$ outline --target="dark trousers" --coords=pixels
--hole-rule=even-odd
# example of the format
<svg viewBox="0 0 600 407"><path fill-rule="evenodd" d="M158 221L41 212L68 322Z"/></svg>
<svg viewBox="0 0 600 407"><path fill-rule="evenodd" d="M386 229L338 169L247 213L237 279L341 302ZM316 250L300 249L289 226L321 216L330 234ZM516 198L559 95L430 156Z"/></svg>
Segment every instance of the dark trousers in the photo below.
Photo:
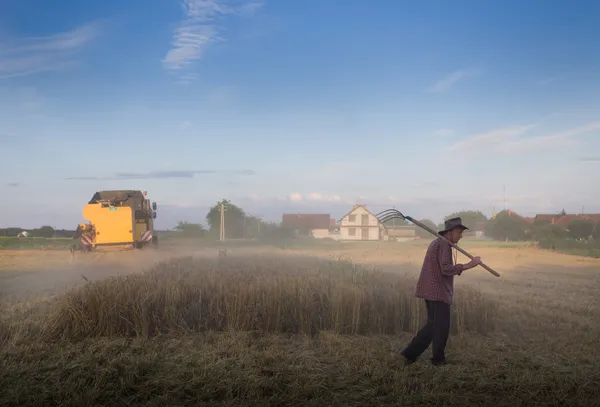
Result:
<svg viewBox="0 0 600 407"><path fill-rule="evenodd" d="M446 361L445 356L445 349L450 331L451 311L450 304L439 301L435 301L425 300L427 311L427 323L423 326L405 349L400 353L410 361L415 361L432 343L432 350L433 356L431 360L434 364L444 363Z"/></svg>

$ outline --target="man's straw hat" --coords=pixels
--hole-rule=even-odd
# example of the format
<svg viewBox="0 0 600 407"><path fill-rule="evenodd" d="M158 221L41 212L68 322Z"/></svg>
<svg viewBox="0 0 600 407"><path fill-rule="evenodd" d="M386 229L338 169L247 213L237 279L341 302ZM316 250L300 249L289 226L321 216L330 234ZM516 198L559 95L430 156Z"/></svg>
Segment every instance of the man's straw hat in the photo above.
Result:
<svg viewBox="0 0 600 407"><path fill-rule="evenodd" d="M470 229L469 228L463 225L461 217L457 217L446 220L444 225L444 229L438 232L439 234L443 234L456 228L461 228L464 230Z"/></svg>

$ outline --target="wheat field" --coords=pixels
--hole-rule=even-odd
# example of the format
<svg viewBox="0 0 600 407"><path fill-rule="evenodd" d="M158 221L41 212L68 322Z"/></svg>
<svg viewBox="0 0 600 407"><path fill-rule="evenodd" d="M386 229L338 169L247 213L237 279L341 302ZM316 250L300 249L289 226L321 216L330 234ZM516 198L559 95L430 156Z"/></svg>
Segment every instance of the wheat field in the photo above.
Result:
<svg viewBox="0 0 600 407"><path fill-rule="evenodd" d="M115 406L126 405L165 406L204 405L231 406L271 406L488 405L497 406L600 405L600 296L600 261L540 251L528 246L506 247L466 243L462 245L502 273L498 279L479 269L470 270L457 279L448 352L450 365L436 368L427 363L429 349L418 363L404 368L391 353L406 344L425 317L424 305L412 296L425 243L388 244L359 244L320 249L283 250L270 247L230 250L226 258L217 259L216 254L197 256L169 253L149 257L144 270L133 272L130 266L93 279L50 295L3 301L0 328L2 368L0 372L0 406L91 405ZM12 275L0 276L2 284L11 281L20 257L16 254L10 261ZM59 254L45 254L46 258L58 261ZM119 268L112 255L110 267Z"/></svg>

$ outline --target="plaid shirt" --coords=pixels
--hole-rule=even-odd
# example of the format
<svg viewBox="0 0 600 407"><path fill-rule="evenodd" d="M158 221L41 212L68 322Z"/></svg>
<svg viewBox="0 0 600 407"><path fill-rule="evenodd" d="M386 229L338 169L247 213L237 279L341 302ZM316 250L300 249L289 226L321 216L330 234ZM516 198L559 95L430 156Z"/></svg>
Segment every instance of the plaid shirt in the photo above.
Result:
<svg viewBox="0 0 600 407"><path fill-rule="evenodd" d="M453 291L454 275L462 275L463 265L459 264L454 265L452 257L452 248L444 239L436 238L429 246L426 253L418 282L416 288L416 297L423 299L435 301L440 301L451 304L453 296Z"/></svg>

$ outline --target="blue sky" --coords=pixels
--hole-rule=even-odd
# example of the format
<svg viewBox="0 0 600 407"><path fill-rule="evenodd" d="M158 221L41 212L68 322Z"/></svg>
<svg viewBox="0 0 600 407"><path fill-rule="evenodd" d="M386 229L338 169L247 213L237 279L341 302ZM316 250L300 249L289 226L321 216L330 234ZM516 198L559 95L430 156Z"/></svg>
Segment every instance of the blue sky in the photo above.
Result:
<svg viewBox="0 0 600 407"><path fill-rule="evenodd" d="M171 227L179 219L201 221L210 205L225 196L255 215L277 221L283 212L328 212L337 218L353 203L364 202L375 212L394 206L415 217L439 221L445 214L462 209L479 209L488 214L503 207L505 184L507 206L525 215L562 210L600 212L600 131L600 3L555 1L418 1L280 1L172 0L150 1L60 1L5 0L0 3L0 149L5 166L0 175L0 226L33 227L46 224L69 228L81 221L81 209L95 191L105 189L144 189L159 205L158 227Z"/></svg>

